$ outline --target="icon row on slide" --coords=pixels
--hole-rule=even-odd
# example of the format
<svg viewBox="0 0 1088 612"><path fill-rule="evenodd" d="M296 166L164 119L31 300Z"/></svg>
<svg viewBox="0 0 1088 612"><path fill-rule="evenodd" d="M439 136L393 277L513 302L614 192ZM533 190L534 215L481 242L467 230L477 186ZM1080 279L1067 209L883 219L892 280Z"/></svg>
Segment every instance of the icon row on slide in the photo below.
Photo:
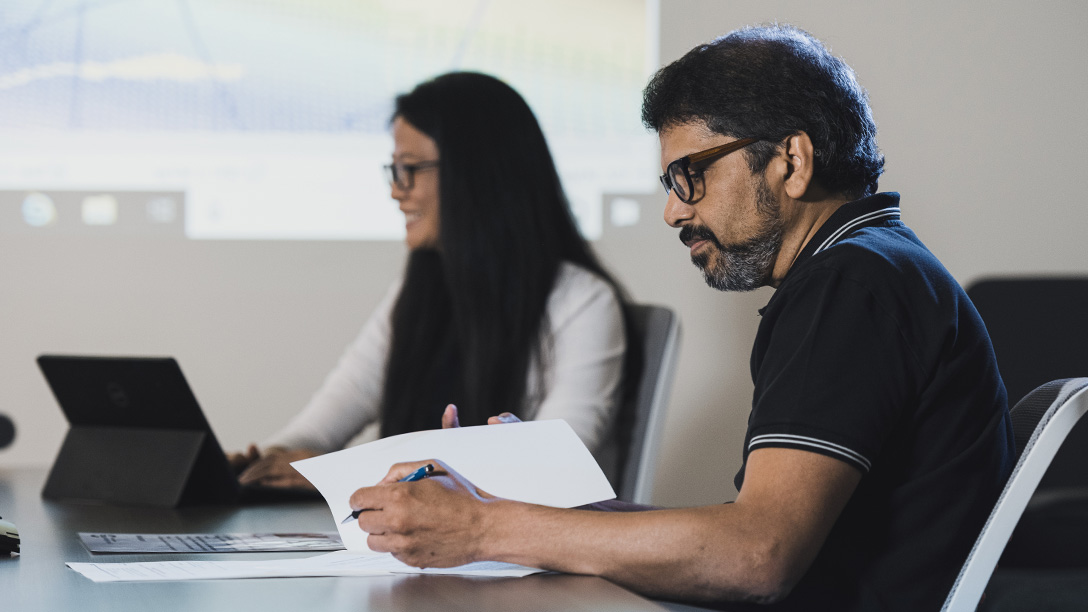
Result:
<svg viewBox="0 0 1088 612"><path fill-rule="evenodd" d="M118 223L121 207L117 197L111 193L88 194L81 198L79 205L80 220L85 226L110 226ZM21 212L23 221L30 227L45 227L57 223L59 216L58 208L53 198L45 193L35 191L27 193L22 202ZM168 196L155 196L146 201L144 207L145 221L150 223L169 224L177 222L179 214L179 204L175 198Z"/></svg>

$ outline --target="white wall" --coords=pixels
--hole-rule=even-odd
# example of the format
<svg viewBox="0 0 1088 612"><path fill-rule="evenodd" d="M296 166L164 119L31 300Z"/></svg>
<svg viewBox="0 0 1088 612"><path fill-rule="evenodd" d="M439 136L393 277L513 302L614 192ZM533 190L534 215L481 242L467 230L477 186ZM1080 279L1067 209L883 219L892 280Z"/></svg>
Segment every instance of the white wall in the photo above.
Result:
<svg viewBox="0 0 1088 612"><path fill-rule="evenodd" d="M1080 236L1088 211L1079 201L1088 109L1088 5L1075 1L857 3L850 2L662 0L660 60L670 62L694 45L738 26L778 19L809 29L852 65L870 94L888 167L881 188L903 192L903 216L963 284L987 275L1017 273L1085 273L1088 261ZM400 269L403 247L387 243L182 242L130 239L114 242L67 238L51 240L0 237L0 411L13 417L19 430L15 445L0 452L0 466L50 463L67 427L32 360L43 351L177 356L223 445L234 448L269 434L304 404ZM633 228L607 228L597 247L637 300L670 305L680 312L686 332L654 497L668 506L731 500L751 391L747 355L768 290L734 296L707 289L675 235L660 219L661 195L644 196L643 222Z"/></svg>

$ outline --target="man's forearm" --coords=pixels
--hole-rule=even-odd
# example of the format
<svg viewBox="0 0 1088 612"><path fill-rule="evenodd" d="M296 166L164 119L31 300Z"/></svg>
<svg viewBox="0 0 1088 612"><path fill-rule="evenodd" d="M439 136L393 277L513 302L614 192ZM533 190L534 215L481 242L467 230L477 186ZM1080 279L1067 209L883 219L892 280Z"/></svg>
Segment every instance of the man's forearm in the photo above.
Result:
<svg viewBox="0 0 1088 612"><path fill-rule="evenodd" d="M769 556L758 551L765 539L745 537L753 530L735 526L744 519L733 504L690 509L624 513L558 509L498 500L489 509L482 550L487 558L570 573L597 575L647 595L696 600L728 600L771 601L780 595L774 566L766 562Z"/></svg>

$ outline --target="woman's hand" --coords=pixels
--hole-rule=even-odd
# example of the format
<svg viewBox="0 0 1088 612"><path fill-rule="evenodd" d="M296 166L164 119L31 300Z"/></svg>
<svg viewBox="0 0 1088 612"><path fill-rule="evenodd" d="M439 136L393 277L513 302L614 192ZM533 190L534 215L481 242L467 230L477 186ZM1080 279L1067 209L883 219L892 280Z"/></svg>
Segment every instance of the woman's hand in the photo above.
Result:
<svg viewBox="0 0 1088 612"><path fill-rule="evenodd" d="M441 419L442 429L458 428L460 427L457 408L454 404L448 404L445 409Z"/></svg>
<svg viewBox="0 0 1088 612"><path fill-rule="evenodd" d="M460 427L457 408L454 404L448 404L444 412L442 418L442 428L445 429ZM488 424L492 425L523 422L518 417L507 411L495 416L489 417Z"/></svg>
<svg viewBox="0 0 1088 612"><path fill-rule="evenodd" d="M488 425L518 423L523 422L515 415L508 412L504 412L495 416L489 417L488 421Z"/></svg>
<svg viewBox="0 0 1088 612"><path fill-rule="evenodd" d="M255 485L289 488L303 488L316 490L312 484L290 465L291 462L309 458L319 455L320 453L306 449L289 449L278 447L268 448L262 456L252 444L246 456L251 458L247 466L239 475L239 483L243 485Z"/></svg>
<svg viewBox="0 0 1088 612"><path fill-rule="evenodd" d="M260 452L255 444L250 444L245 452L241 453L227 453L227 460L233 471L237 475L239 474L254 462L260 458Z"/></svg>

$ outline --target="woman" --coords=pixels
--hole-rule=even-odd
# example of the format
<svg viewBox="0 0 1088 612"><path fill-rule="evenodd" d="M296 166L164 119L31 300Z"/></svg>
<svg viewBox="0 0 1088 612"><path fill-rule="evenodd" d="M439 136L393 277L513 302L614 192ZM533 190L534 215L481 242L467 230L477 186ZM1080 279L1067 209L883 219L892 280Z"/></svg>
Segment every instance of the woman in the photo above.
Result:
<svg viewBox="0 0 1088 612"><path fill-rule="evenodd" d="M406 218L406 242L410 252L403 280L395 285L306 408L269 442L263 454L252 445L246 455L235 455L236 465L250 465L240 476L242 483L292 487L306 484L288 462L341 448L366 425L380 419L382 436L440 427L447 404L460 406L445 413L446 424L480 425L491 415L507 411L522 419L564 418L608 470L616 450L610 444L624 380L626 341L621 289L605 272L575 226L542 131L527 104L513 89L489 75L462 72L442 75L397 98L392 121L394 148L392 165L386 167L392 194Z"/></svg>

